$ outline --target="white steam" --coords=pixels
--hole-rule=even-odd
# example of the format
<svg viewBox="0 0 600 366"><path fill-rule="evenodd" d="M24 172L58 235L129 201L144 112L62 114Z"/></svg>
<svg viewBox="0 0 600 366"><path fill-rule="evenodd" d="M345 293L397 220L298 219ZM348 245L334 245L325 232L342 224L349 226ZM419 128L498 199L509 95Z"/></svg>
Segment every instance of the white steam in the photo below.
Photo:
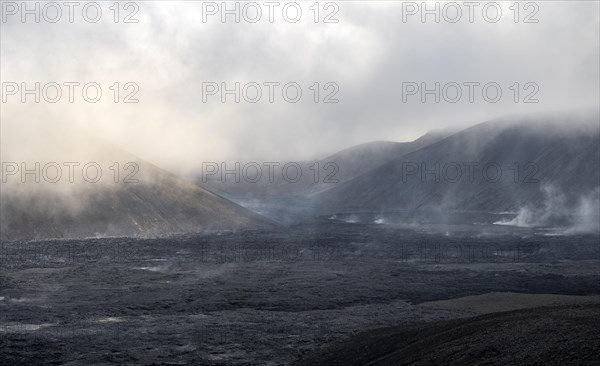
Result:
<svg viewBox="0 0 600 366"><path fill-rule="evenodd" d="M534 205L530 204L520 208L517 215L513 219L498 221L493 224L506 225L521 227L558 227L567 229L563 232L567 234L588 233L596 232L600 230L600 225L599 221L600 213L600 187L597 187L593 192L579 197L574 205L569 203L568 197L559 189L548 184L541 187L544 199L541 205Z"/></svg>

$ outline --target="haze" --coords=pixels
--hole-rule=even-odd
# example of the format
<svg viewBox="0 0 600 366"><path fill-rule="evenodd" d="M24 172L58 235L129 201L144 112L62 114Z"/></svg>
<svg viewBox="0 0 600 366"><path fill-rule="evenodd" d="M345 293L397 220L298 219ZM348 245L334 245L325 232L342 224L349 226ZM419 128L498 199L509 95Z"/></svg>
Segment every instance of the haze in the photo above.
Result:
<svg viewBox="0 0 600 366"><path fill-rule="evenodd" d="M514 23L508 3L501 3L504 15L498 23L485 22L479 15L472 24L464 19L456 23L422 24L416 15L403 24L401 2L340 2L337 23L314 23L308 3L303 3L304 15L298 23L287 23L279 16L270 24L265 17L257 23L220 21L217 14L202 22L202 2L140 2L135 24L114 23L105 3L103 18L97 23L59 21L23 24L14 16L1 24L1 73L3 82L98 82L105 95L96 105L78 99L70 104L65 94L59 103L21 103L18 96L10 96L2 106L2 160L27 158L48 153L38 141L29 142L33 131L51 130L58 136L79 138L77 130L102 138L166 169L184 174L201 167L202 162L242 159L260 161L314 159L360 143L376 140L409 141L437 127L462 127L506 115L597 108L599 75L598 2L539 2L538 23ZM301 83L304 94L300 103L287 103L280 97L270 104L264 95L260 102L221 103L218 95L202 102L202 82L246 83L267 81ZM506 93L498 104L484 101L479 93L473 104L464 97L457 103L422 103L416 95L403 104L401 84L408 81L433 83L498 82ZM114 83L136 82L139 87L137 104L112 103L108 87ZM339 87L337 104L314 103L309 88L315 82L335 82ZM516 82L539 84L538 103L514 103L509 87Z"/></svg>

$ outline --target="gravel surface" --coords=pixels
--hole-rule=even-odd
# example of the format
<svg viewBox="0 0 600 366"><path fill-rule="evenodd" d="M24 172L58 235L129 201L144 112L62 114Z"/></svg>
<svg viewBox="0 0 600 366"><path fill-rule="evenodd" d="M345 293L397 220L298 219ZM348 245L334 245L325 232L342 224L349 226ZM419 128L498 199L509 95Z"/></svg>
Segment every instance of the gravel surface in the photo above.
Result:
<svg viewBox="0 0 600 366"><path fill-rule="evenodd" d="M0 257L0 360L6 365L168 365L183 364L206 365L286 365L324 347L365 330L419 322L466 318L477 314L463 309L438 309L422 307L419 303L496 292L578 295L600 294L597 236L549 236L539 232L507 229L483 236L481 227L451 231L428 230L424 225L417 230L394 226L353 224L325 220L313 224L293 226L266 231L225 232L176 236L154 239L112 238L18 242L2 242Z"/></svg>

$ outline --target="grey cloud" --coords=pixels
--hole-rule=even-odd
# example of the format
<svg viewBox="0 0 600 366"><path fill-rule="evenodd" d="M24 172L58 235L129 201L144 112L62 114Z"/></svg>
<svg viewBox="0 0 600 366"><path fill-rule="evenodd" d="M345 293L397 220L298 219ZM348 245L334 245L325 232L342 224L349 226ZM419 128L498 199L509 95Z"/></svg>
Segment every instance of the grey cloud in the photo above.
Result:
<svg viewBox="0 0 600 366"><path fill-rule="evenodd" d="M82 103L32 106L9 102L2 107L3 155L19 144L4 144L14 130L25 129L34 134L40 123L67 132L81 125L141 156L169 169L183 172L196 168L204 161L241 158L262 160L299 159L320 157L351 145L374 140L410 140L433 128L471 124L509 114L598 107L599 22L597 2L540 2L539 24L516 24L510 20L492 24L481 21L437 24L416 22L402 23L400 3L351 2L341 3L338 24L314 24L307 11L299 23L222 24L215 20L205 24L201 21L200 2L140 2L139 24L115 24L106 19L97 24L77 23L36 24L13 22L2 23L2 81L98 81L106 89L111 82L136 81L140 86L140 104L118 105L108 102L92 105ZM539 104L514 104L508 94L497 104L483 102L480 98L474 103L402 103L401 85L403 81L430 82L494 81L502 83L504 93L512 83L532 81L540 85ZM201 85L203 81L229 82L295 81L303 85L303 100L296 105L278 99L275 103L202 103ZM340 85L339 104L314 104L308 87L315 82L333 81Z"/></svg>

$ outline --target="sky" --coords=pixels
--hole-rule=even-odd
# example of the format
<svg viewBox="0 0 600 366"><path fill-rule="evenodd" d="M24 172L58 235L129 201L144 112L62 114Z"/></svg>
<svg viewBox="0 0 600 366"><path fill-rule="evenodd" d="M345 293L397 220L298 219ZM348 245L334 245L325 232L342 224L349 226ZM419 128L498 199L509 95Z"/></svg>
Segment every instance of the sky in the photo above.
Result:
<svg viewBox="0 0 600 366"><path fill-rule="evenodd" d="M81 14L86 1L73 10L73 22L69 20L68 8L58 3L63 15L57 19L57 8L40 1L40 23L28 14L23 24L21 2L3 2L0 28L0 76L2 83L1 128L2 160L47 155L50 149L61 149L60 144L45 145L46 140L76 139L83 145L89 136L105 140L171 171L189 173L208 161L277 161L321 158L352 145L377 140L410 141L435 128L460 128L507 115L599 108L599 3L595 1L539 1L530 3L496 2L490 5L483 1L472 10L472 22L464 2L440 3L439 23L431 13L422 21L421 2L367 1L337 2L278 2L271 8L263 2L240 3L239 22L230 14L223 20L222 2L176 1L140 1L120 4L118 15L111 2L96 2L103 12L96 17L96 5L86 7L86 18ZM32 90L40 82L40 103L35 103L33 94L22 96L23 86ZM103 93L97 103L84 100L81 86L90 85L85 96L93 102L97 85ZM435 93L422 96L422 89L434 89L439 82L440 102L435 102ZM221 94L223 88L234 89L239 82L239 102L234 102L235 94ZM73 85L73 103L68 100L69 85ZM436 2L427 2L428 9L434 9ZM234 9L236 2L228 2L228 9ZM258 8L263 15L255 23Z"/></svg>

